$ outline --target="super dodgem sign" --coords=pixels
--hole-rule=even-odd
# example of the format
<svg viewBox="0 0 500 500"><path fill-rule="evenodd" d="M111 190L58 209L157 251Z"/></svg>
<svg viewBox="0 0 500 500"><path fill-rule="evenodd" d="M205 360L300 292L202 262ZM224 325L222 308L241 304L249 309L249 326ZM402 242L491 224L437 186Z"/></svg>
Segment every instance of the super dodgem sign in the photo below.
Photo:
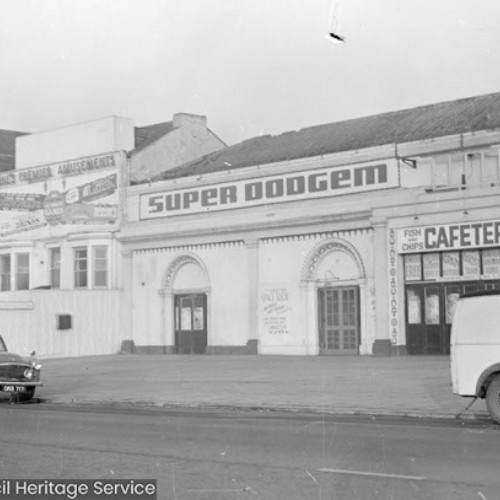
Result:
<svg viewBox="0 0 500 500"><path fill-rule="evenodd" d="M398 187L399 183L397 160L388 160L381 163L369 164L361 164L312 170L304 173L298 173L212 185L187 189L167 191L141 195L140 200L140 219L146 219L238 208L274 203L326 197Z"/></svg>

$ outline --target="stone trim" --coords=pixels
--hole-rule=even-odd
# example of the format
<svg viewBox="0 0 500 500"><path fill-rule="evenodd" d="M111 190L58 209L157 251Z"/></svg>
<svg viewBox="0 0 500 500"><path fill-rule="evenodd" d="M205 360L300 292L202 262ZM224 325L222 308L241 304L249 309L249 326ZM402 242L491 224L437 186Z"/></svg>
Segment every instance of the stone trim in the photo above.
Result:
<svg viewBox="0 0 500 500"><path fill-rule="evenodd" d="M321 241L310 251L302 266L301 275L301 281L316 281L316 272L319 265L324 256L333 251L341 251L353 257L357 263L360 274L359 279L366 279L366 274L363 262L356 248L349 242L340 238L333 238Z"/></svg>
<svg viewBox="0 0 500 500"><path fill-rule="evenodd" d="M133 253L138 255L145 254L173 253L176 252L187 252L195 250L201 250L214 249L236 247L245 246L245 242L241 240L232 241L209 243L178 246L164 247L160 247L141 249L137 249L133 250Z"/></svg>
<svg viewBox="0 0 500 500"><path fill-rule="evenodd" d="M265 238L261 239L261 244L271 244L304 241L318 241L326 239L349 237L360 235L369 235L373 233L373 228L364 228L362 229L357 229L340 231L336 231L316 233L311 233L299 235L291 235Z"/></svg>

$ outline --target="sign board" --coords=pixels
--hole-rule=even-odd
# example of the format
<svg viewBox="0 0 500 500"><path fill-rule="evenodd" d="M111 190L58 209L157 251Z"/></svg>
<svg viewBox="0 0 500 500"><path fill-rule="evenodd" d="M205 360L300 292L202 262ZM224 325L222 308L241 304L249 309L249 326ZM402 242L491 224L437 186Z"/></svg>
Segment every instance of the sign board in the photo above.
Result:
<svg viewBox="0 0 500 500"><path fill-rule="evenodd" d="M265 335L274 336L285 336L289 334L291 309L289 291L286 287L270 287L262 290L260 294L261 310L261 333Z"/></svg>
<svg viewBox="0 0 500 500"><path fill-rule="evenodd" d="M267 204L328 197L399 187L399 167L397 161L392 159L379 162L322 168L305 172L257 178L229 183L208 185L180 190L163 191L140 195L140 219L148 219L232 209Z"/></svg>
<svg viewBox="0 0 500 500"><path fill-rule="evenodd" d="M44 182L56 177L65 177L77 175L82 175L88 172L99 170L107 168L118 167L119 160L118 153L111 153L92 157L82 158L76 160L42 166L26 169L14 170L0 174L0 186L5 186L26 183Z"/></svg>
<svg viewBox="0 0 500 500"><path fill-rule="evenodd" d="M404 228L398 230L397 247L399 253L434 252L448 250L470 249L488 247L495 247L500 246L500 220L489 221L451 224Z"/></svg>

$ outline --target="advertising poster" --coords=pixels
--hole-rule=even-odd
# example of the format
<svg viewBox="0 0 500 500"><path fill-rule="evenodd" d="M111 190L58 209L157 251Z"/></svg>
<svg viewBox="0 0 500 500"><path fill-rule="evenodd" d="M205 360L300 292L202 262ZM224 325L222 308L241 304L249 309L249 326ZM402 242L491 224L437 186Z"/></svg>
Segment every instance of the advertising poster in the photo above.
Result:
<svg viewBox="0 0 500 500"><path fill-rule="evenodd" d="M101 199L112 197L112 201L118 201L116 195L118 187L118 173L114 173L80 185L65 191L51 190L46 193L0 193L0 211L19 212L29 212L29 214L15 216L0 223L0 236L6 237L17 233L42 227L48 224L53 226L63 224L82 224L86 225L99 224L115 224L118 218L118 204L105 204L93 203Z"/></svg>
<svg viewBox="0 0 500 500"><path fill-rule="evenodd" d="M289 291L286 287L270 287L262 290L260 295L261 309L261 330L264 335L273 336L287 336L290 332L290 315L291 311Z"/></svg>

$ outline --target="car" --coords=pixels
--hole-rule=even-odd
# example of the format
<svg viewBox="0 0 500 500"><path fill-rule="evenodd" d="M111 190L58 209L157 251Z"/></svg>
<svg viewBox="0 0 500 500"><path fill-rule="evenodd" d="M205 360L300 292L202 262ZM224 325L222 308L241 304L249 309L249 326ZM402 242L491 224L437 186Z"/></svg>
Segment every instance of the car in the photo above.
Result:
<svg viewBox="0 0 500 500"><path fill-rule="evenodd" d="M451 375L453 391L457 395L474 398L473 402L478 398L486 400L486 407L491 417L495 422L500 424L500 290L489 290L469 293L460 297L456 302L452 324L450 358Z"/></svg>
<svg viewBox="0 0 500 500"><path fill-rule="evenodd" d="M41 364L34 358L36 352L32 352L29 357L24 357L8 351L2 336L0 336L0 391L11 393L11 402L18 401L28 402L33 399L36 388L42 386L40 379Z"/></svg>

